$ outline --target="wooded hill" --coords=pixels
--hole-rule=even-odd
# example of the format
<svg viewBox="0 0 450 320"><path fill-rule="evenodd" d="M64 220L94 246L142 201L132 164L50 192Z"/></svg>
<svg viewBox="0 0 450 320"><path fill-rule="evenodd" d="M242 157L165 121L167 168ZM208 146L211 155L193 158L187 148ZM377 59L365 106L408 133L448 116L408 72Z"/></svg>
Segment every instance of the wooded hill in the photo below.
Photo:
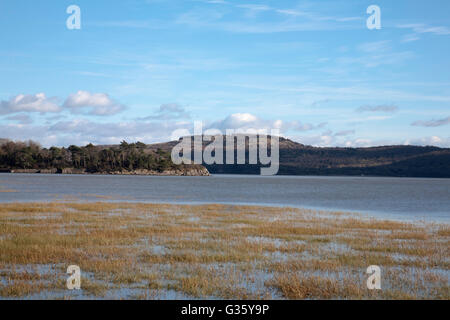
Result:
<svg viewBox="0 0 450 320"><path fill-rule="evenodd" d="M385 146L366 148L325 148L308 146L280 137L280 175L326 175L424 177L450 178L450 149L431 146ZM40 169L73 168L78 169L91 173L108 173L120 171L151 170L159 172L184 169L190 166L184 165L178 166L172 163L170 153L172 149L179 141L148 145L140 142L134 143L123 142L119 145L101 146L88 145L83 147L73 146L66 148L43 148L33 142L12 142L4 139L0 144L0 170L23 169ZM260 174L260 165L240 165L202 164L211 173L242 174ZM246 158L248 161L248 140L246 144ZM203 148L209 143L203 142ZM243 146L235 146L236 149Z"/></svg>

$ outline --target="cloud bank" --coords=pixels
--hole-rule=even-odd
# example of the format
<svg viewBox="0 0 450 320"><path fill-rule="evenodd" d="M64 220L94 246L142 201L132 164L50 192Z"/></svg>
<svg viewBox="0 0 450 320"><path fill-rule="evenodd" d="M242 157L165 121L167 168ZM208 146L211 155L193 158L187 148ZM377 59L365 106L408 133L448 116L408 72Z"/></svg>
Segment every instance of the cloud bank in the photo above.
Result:
<svg viewBox="0 0 450 320"><path fill-rule="evenodd" d="M13 97L7 101L4 100L0 101L0 115L23 113L38 113L42 114L55 113L59 113L67 110L75 114L79 114L83 113L98 116L110 116L122 112L126 107L112 99L105 93L92 93L81 90L75 93L70 94L62 105L57 104L59 99L55 97L49 98L43 93L34 94L20 94Z"/></svg>
<svg viewBox="0 0 450 320"><path fill-rule="evenodd" d="M39 93L34 95L28 94L20 94L12 98L8 101L0 101L0 114L10 114L22 112L35 112L43 114L48 113L60 112L62 110L60 106L58 106L56 98L47 98L44 93Z"/></svg>

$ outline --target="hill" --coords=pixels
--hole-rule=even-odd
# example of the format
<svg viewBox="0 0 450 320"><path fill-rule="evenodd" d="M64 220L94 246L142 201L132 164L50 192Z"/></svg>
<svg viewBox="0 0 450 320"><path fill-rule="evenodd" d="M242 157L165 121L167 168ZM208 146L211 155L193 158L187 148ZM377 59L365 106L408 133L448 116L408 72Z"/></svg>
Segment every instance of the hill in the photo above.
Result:
<svg viewBox="0 0 450 320"><path fill-rule="evenodd" d="M0 138L0 170L19 172L76 173L133 174L191 175L224 174L260 174L261 164L228 165L224 164L182 165L175 165L171 160L170 154L172 149L179 141L154 144L130 143L123 142L119 145L94 146L91 144L83 147L71 146L67 148L41 148L38 144L31 142L13 142ZM327 148L304 145L281 137L279 145L280 162L279 175L332 175L365 176L418 177L450 178L450 149L431 146L384 146L365 148ZM245 149L247 164L249 153L249 142L247 138L245 145L235 145L234 151ZM203 142L204 149L210 142ZM224 149L226 144L226 137L224 137Z"/></svg>
<svg viewBox="0 0 450 320"><path fill-rule="evenodd" d="M337 147L331 148L316 147L304 145L285 138L280 138L280 164L279 175L325 175L374 176L415 177L429 177L450 178L450 149L431 146L408 146L404 145L363 148L341 148ZM243 174L259 174L261 165L210 165L203 163L210 173ZM149 145L148 148L165 150L169 152L179 141L172 141L167 143ZM246 141L246 156L248 160L248 141ZM244 147L242 146L235 146L235 150ZM204 147L209 143L203 143Z"/></svg>

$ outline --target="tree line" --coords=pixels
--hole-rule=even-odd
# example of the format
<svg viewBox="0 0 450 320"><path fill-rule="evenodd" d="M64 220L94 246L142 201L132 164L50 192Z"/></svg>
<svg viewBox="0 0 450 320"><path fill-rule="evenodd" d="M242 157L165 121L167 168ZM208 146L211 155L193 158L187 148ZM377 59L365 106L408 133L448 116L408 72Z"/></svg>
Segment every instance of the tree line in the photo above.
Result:
<svg viewBox="0 0 450 320"><path fill-rule="evenodd" d="M95 146L91 144L84 146L79 146L71 145L69 148L61 147L42 148L38 143L31 141L21 142L5 141L0 146L0 169L63 169L68 168L83 169L88 172L94 173L99 172L130 171L140 169L154 170L160 172L168 169L178 167L171 160L170 153L161 149L155 150L147 149L145 144L141 142L131 143L123 141L118 146Z"/></svg>

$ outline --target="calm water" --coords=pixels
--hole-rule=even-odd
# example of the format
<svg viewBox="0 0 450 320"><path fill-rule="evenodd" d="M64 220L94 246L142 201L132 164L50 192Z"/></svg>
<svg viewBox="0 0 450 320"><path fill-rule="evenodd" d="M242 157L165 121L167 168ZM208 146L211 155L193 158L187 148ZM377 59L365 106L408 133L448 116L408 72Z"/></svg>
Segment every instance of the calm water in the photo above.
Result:
<svg viewBox="0 0 450 320"><path fill-rule="evenodd" d="M365 177L310 177L288 176L263 177L259 176L217 175L209 177L163 177L141 176L64 175L0 174L0 202L71 200L104 201L132 201L174 203L221 203L289 206L335 210L355 211L388 218L450 222L450 179L383 178ZM3 192L7 190L15 192Z"/></svg>

